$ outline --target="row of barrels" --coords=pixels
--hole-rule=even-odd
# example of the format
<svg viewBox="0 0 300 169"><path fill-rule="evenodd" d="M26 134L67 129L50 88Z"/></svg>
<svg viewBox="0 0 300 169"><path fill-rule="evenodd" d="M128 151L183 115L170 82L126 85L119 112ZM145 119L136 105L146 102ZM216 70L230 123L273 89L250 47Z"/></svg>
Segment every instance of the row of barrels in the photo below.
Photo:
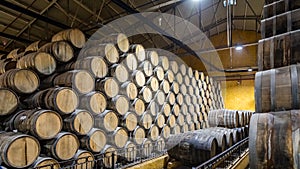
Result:
<svg viewBox="0 0 300 169"><path fill-rule="evenodd" d="M300 8L300 3L298 1L290 0L266 0L266 2L263 8L263 15L264 19L272 17L272 16L279 15L285 12L294 10Z"/></svg>
<svg viewBox="0 0 300 169"><path fill-rule="evenodd" d="M249 125L251 117L253 112L247 111L228 110L224 109L221 109L217 110L213 110L208 113L208 118L209 126L212 127L218 127L216 126L230 128L244 127L247 125Z"/></svg>
<svg viewBox="0 0 300 169"><path fill-rule="evenodd" d="M191 166L196 166L210 159L216 155L224 151L239 141L247 137L248 135L248 128L244 127L231 129L219 127L213 127L215 128L210 128L183 133L178 135L174 135L170 136L168 140L166 141L166 145L168 149L168 153L170 157L182 162L186 165Z"/></svg>

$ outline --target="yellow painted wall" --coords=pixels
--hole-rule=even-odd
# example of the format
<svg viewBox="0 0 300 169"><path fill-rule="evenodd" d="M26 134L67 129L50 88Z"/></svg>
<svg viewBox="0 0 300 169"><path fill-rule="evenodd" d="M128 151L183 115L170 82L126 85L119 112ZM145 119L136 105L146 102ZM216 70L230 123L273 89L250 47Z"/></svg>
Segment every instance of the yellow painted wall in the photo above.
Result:
<svg viewBox="0 0 300 169"><path fill-rule="evenodd" d="M226 110L227 109L238 110L248 110L255 111L254 91L254 80L243 80L241 81L232 81L222 82L222 92Z"/></svg>

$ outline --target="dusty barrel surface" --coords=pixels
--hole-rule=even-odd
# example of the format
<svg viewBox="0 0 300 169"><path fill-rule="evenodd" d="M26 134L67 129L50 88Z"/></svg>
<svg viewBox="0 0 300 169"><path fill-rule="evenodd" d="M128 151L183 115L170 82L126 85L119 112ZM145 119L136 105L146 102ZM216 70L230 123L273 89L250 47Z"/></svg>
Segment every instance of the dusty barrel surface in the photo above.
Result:
<svg viewBox="0 0 300 169"><path fill-rule="evenodd" d="M45 169L59 169L60 167L60 166L57 160L54 159L50 157L38 157L36 161L32 164L30 168L35 168L39 167Z"/></svg>
<svg viewBox="0 0 300 169"><path fill-rule="evenodd" d="M102 151L107 142L107 137L106 133L102 130L97 128L92 128L88 134L80 139L81 148L87 149L88 150L94 153L98 153Z"/></svg>
<svg viewBox="0 0 300 169"><path fill-rule="evenodd" d="M82 48L84 45L86 41L84 33L78 29L66 29L68 30L64 30L60 32L59 32L52 37L52 42L64 40L70 42L74 47L78 48Z"/></svg>
<svg viewBox="0 0 300 169"><path fill-rule="evenodd" d="M67 117L64 118L64 124L63 129L66 131L72 132L76 134L77 135L85 135L91 130L94 125L94 118L90 112L89 111L77 109L71 114Z"/></svg>
<svg viewBox="0 0 300 169"><path fill-rule="evenodd" d="M44 45L38 49L38 52L45 52L51 54L56 60L57 61L63 63L69 62L70 60L74 58L74 52L72 47L68 42L64 41L56 41L58 42L54 42L48 43Z"/></svg>
<svg viewBox="0 0 300 169"><path fill-rule="evenodd" d="M89 110L91 113L98 114L102 113L106 108L107 106L107 99L105 95L102 92L98 91L94 91L85 95L82 95L80 100L79 107L80 108Z"/></svg>
<svg viewBox="0 0 300 169"><path fill-rule="evenodd" d="M122 127L117 127L114 131L108 134L108 142L112 145L116 146L118 148L123 148L128 140L128 132Z"/></svg>
<svg viewBox="0 0 300 169"><path fill-rule="evenodd" d="M9 89L4 88L0 88L0 116L3 115L9 115L15 111L18 107L19 103L19 99L16 93Z"/></svg>
<svg viewBox="0 0 300 169"><path fill-rule="evenodd" d="M110 110L105 110L104 112L94 117L95 121L95 127L102 129L108 132L112 132L117 128L119 123L119 119L117 115L114 111Z"/></svg>
<svg viewBox="0 0 300 169"><path fill-rule="evenodd" d="M76 154L74 155L73 159L77 160L72 164L75 165L75 169L93 169L94 165L95 165L94 161L95 159L94 155L90 152L85 150L78 150Z"/></svg>

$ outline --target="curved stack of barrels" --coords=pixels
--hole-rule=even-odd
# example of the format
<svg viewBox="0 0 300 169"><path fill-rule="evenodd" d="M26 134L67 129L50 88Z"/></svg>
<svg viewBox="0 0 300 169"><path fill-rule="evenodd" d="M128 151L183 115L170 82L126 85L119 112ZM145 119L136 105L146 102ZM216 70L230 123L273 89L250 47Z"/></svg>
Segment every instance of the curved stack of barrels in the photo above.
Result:
<svg viewBox="0 0 300 169"><path fill-rule="evenodd" d="M299 59L299 28L300 5L299 1L285 0L279 1L267 0L264 9L264 20L262 20L262 37L266 39L259 40L258 51L258 64L261 72L256 73L255 80L255 98L256 114L253 115L250 124L249 144L250 154L250 168L300 168L300 151L299 147L300 143L300 124L299 97L299 76L300 66L298 65Z"/></svg>
<svg viewBox="0 0 300 169"><path fill-rule="evenodd" d="M106 153L103 162L106 167L110 167L118 161L132 161L137 157L147 158L154 152L161 152L165 150L165 140L169 138L171 134L178 134L208 127L208 111L223 108L223 101L220 84L214 81L202 72L195 71L191 68L171 57L163 56L153 50L149 51L139 44L130 44L126 36L121 33L112 34L102 39L86 41L84 34L79 29L68 29L54 35L51 42L38 41L30 45L23 51L19 49L13 50L6 56L1 56L0 67L0 107L1 125L0 140L2 165L15 168L36 167L52 164L54 168L63 167L63 161L74 160L76 164L95 159L97 154ZM89 162L90 169L95 163ZM116 156L112 162L112 154ZM142 151L138 151L141 147Z"/></svg>

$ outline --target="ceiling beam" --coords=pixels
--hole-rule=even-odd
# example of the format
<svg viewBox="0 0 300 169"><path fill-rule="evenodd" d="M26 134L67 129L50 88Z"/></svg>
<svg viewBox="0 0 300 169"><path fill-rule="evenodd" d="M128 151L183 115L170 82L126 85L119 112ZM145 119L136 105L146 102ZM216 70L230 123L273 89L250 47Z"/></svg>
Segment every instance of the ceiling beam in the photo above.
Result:
<svg viewBox="0 0 300 169"><path fill-rule="evenodd" d="M163 7L168 6L181 1L185 1L183 0L172 0L156 5L144 10L145 12L149 12L157 10Z"/></svg>
<svg viewBox="0 0 300 169"><path fill-rule="evenodd" d="M29 44L33 42L33 41L26 39L14 36L14 35L7 34L2 32L0 32L0 36L10 39L12 39L20 42L27 43Z"/></svg>
<svg viewBox="0 0 300 169"><path fill-rule="evenodd" d="M8 8L25 14L34 18L36 18L45 22L64 29L69 29L70 27L64 24L57 21L51 19L47 17L41 15L25 8L19 6L5 0L1 0L0 2L0 6L1 5Z"/></svg>

